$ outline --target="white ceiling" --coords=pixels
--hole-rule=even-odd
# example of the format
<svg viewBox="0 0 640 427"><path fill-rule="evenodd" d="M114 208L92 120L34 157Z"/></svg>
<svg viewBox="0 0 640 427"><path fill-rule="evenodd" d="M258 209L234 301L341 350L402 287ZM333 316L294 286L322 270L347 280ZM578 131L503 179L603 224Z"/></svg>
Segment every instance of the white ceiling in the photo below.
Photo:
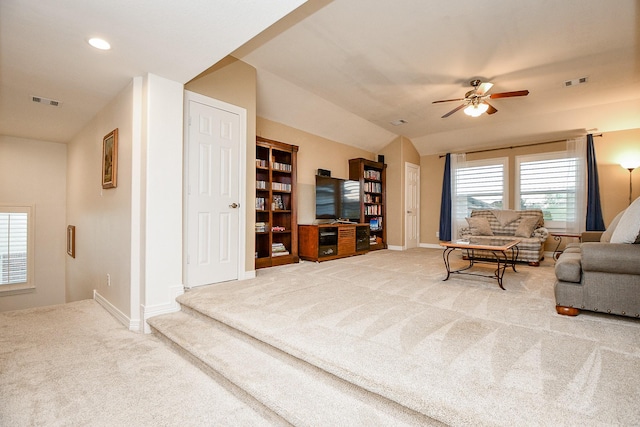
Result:
<svg viewBox="0 0 640 427"><path fill-rule="evenodd" d="M152 73L178 82L185 83L224 57L306 0L186 0L0 0L0 134L10 136L66 143L135 77ZM113 47L110 51L98 51L85 42L95 36L107 39ZM33 95L61 101L63 106L57 108L32 102Z"/></svg>
<svg viewBox="0 0 640 427"><path fill-rule="evenodd" d="M481 147L542 141L573 136L593 127L603 132L640 127L640 0L565 0L559 1L459 0L444 2L417 0L311 0L234 52L232 51L303 0L276 1L190 0L183 2L170 1L2 0L0 7L0 134L62 142L66 142L134 77L149 72L184 83L230 53L258 69L258 115L328 138L375 152L401 134L411 139L421 155ZM447 118L440 118L459 103L431 104L436 100L463 97L473 77L494 83L491 93L528 89L530 96L491 100L498 113L471 119L460 111ZM109 38L115 49L102 53L89 48L84 39L95 34ZM31 94L63 101L59 109L30 102ZM588 76L586 85L565 88L563 81ZM402 118L409 123L395 127L388 122Z"/></svg>

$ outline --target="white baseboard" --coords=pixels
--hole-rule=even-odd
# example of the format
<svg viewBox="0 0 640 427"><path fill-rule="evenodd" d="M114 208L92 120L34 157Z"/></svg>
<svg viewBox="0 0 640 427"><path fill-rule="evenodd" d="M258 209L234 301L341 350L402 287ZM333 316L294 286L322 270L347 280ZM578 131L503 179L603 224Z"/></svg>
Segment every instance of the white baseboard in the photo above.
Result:
<svg viewBox="0 0 640 427"><path fill-rule="evenodd" d="M424 248L439 249L443 249L443 247L438 244L421 243L420 242L419 247Z"/></svg>
<svg viewBox="0 0 640 427"><path fill-rule="evenodd" d="M242 275L242 277L239 277L238 280L245 280L252 279L256 277L256 271L254 270L250 270L252 271L245 271Z"/></svg>
<svg viewBox="0 0 640 427"><path fill-rule="evenodd" d="M397 251L402 251L406 249L402 246L389 245L388 244L387 249Z"/></svg>
<svg viewBox="0 0 640 427"><path fill-rule="evenodd" d="M169 303L161 304L150 306L141 305L142 317L144 321L144 333L150 333L151 331L149 326L146 321L150 318L156 316L180 311L182 309L176 299L176 298L184 293L184 285L176 285L169 288Z"/></svg>
<svg viewBox="0 0 640 427"><path fill-rule="evenodd" d="M131 331L140 331L140 320L133 320L127 316L110 302L95 290L94 290L93 294L94 300L104 308L108 312Z"/></svg>

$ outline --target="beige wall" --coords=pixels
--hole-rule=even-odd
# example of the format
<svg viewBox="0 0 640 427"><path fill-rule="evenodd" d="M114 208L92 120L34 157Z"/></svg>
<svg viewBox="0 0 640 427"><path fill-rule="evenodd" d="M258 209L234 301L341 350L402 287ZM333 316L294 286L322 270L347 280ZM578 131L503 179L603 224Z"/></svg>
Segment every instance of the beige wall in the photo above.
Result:
<svg viewBox="0 0 640 427"><path fill-rule="evenodd" d="M628 205L629 173L618 164L623 156L637 156L640 164L640 129L605 133L602 137L595 137L594 141L600 184L601 200L605 224L609 223L617 213ZM439 239L434 235L439 229L440 204L444 158L437 155L430 155L421 157L421 243L430 244L439 244ZM507 148L495 151L467 155L467 160L474 160L501 157L509 157L509 185L513 187L515 180L515 156L565 150L567 145L563 142L511 149ZM640 197L640 170L636 170L633 175L634 181L634 198ZM514 192L510 191L509 207L514 207Z"/></svg>
<svg viewBox="0 0 640 427"><path fill-rule="evenodd" d="M257 121L257 135L269 139L295 145L299 147L297 159L298 197L298 224L311 224L315 219L315 177L318 168L330 170L333 177L349 179L349 169L348 160L352 158L362 158L374 160L374 154L367 151L316 136L288 126L259 117Z"/></svg>
<svg viewBox="0 0 640 427"><path fill-rule="evenodd" d="M420 165L420 157L411 140L405 137L398 137L393 141L382 149L379 154L384 155L387 166L386 175L386 213L387 241L388 245L398 248L404 247L405 241L405 212L404 208L405 204L405 163L411 163L416 165Z"/></svg>
<svg viewBox="0 0 640 427"><path fill-rule="evenodd" d="M633 159L640 167L640 129L629 130L607 133L599 138L594 138L594 143L598 165L601 201L605 223L607 226L617 213L628 206L629 188L629 171L619 166L623 159ZM633 184L633 199L640 197L640 169L635 169L632 174Z"/></svg>
<svg viewBox="0 0 640 427"><path fill-rule="evenodd" d="M132 82L108 105L68 144L67 215L68 223L76 226L76 257L66 259L66 302L92 298L94 288L126 316L131 317L130 301L131 287L131 200L133 89ZM118 165L117 188L103 189L101 183L102 137L118 127ZM107 274L109 274L111 285L107 286Z"/></svg>
<svg viewBox="0 0 640 427"><path fill-rule="evenodd" d="M250 207L255 206L255 152L256 130L256 69L249 65L229 56L204 72L185 85L185 89L190 91L238 106L247 110L246 157L247 184L245 206ZM245 272L254 270L255 232L255 215L253 209L247 209L246 224L246 235Z"/></svg>
<svg viewBox="0 0 640 427"><path fill-rule="evenodd" d="M63 144L1 136L0 138L0 204L26 204L35 206L35 248L34 277L35 291L16 295L0 295L0 311L13 310L65 303L65 281L66 233L65 210L66 186L67 146Z"/></svg>

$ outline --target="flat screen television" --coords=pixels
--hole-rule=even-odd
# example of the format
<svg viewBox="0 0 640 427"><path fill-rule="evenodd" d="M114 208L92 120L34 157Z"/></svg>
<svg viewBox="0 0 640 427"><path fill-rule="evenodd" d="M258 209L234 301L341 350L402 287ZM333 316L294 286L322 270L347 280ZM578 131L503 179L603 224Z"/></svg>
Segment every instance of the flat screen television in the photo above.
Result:
<svg viewBox="0 0 640 427"><path fill-rule="evenodd" d="M316 176L316 219L329 220L346 220L354 222L359 222L360 214L360 185L359 181L341 179L332 177Z"/></svg>

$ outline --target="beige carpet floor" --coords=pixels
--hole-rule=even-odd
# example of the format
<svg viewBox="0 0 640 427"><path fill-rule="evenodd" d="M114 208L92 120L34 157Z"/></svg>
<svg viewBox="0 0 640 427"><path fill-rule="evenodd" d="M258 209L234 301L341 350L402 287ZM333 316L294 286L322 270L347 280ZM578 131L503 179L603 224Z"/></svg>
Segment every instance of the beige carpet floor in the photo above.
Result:
<svg viewBox="0 0 640 427"><path fill-rule="evenodd" d="M451 425L639 425L640 415L640 320L588 313L572 318L555 314L553 296L553 261L545 261L541 267L518 266L518 272L507 271L502 291L493 280L458 275L445 282L440 250L416 249L403 252L379 251L356 257L323 263L309 262L259 270L255 279L207 286L191 291L180 297L181 302L351 382ZM216 425L251 426L272 424L153 336L130 333L92 300L63 305L0 314L0 426L81 425Z"/></svg>
<svg viewBox="0 0 640 427"><path fill-rule="evenodd" d="M471 276L454 276L445 283L441 251L432 249L414 249L402 252L380 251L362 256L322 263L306 262L258 271L257 279L213 285L188 292L178 299L181 303L249 334L355 384L450 425L639 425L640 416L640 320L590 313L568 318L555 313L553 261L547 260L540 267L518 266L518 272L507 271L504 281L505 290L499 289L495 281Z"/></svg>
<svg viewBox="0 0 640 427"><path fill-rule="evenodd" d="M130 332L94 301L88 300L58 306L0 313L0 427L36 426L250 426L271 425L267 421L198 369L153 336Z"/></svg>

